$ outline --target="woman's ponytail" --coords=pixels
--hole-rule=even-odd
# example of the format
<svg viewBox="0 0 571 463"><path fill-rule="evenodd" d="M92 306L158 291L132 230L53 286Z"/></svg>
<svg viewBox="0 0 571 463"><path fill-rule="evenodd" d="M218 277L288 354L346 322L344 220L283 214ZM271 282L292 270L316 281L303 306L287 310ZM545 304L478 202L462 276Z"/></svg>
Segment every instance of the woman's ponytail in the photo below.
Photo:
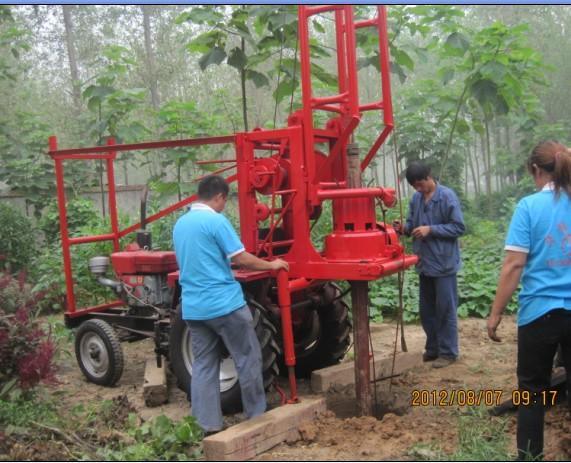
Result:
<svg viewBox="0 0 571 463"><path fill-rule="evenodd" d="M556 191L564 191L571 196L571 153L569 149L557 153L555 157L555 166L553 174L553 179Z"/></svg>
<svg viewBox="0 0 571 463"><path fill-rule="evenodd" d="M571 196L571 151L564 145L556 141L550 140L539 143L533 150L528 160L528 169L533 175L533 166L540 168L551 174L553 180L555 191L557 196L562 190Z"/></svg>

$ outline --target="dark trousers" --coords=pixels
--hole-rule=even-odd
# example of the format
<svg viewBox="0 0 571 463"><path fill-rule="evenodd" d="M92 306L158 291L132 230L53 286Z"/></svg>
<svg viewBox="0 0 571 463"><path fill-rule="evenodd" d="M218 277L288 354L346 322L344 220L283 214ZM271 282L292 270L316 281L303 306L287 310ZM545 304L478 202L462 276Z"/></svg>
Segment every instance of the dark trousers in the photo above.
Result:
<svg viewBox="0 0 571 463"><path fill-rule="evenodd" d="M442 277L432 277L419 275L419 308L421 323L427 337L425 349L427 354L448 358L457 358L459 353L458 342L457 313L458 299L456 274Z"/></svg>
<svg viewBox="0 0 571 463"><path fill-rule="evenodd" d="M530 396L535 401L528 406L518 405L517 436L518 459L522 460L531 459L541 459L543 451L544 417L545 406L542 391L549 391L554 357L558 347L560 345L567 376L567 395L569 400L569 388L571 384L571 311L560 309L556 309L528 324L518 328L518 362L517 366L518 386L520 391L529 391ZM548 392L545 397L550 400L552 396Z"/></svg>

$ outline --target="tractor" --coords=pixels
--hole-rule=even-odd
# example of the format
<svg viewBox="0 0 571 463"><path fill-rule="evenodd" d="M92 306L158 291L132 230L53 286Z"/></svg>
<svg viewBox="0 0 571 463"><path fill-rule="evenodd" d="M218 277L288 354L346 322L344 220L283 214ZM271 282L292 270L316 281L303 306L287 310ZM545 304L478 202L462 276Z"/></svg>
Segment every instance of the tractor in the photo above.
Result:
<svg viewBox="0 0 571 463"><path fill-rule="evenodd" d="M369 367L367 296L368 282L399 272L416 263L416 256L406 254L392 226L377 220L377 209L396 205L395 188L361 186L361 176L393 128L386 9L378 5L374 19L356 19L352 5L298 6L298 29L302 107L288 116L286 128L260 129L223 136L117 145L112 138L103 146L59 150L56 137L49 138L49 153L55 165L66 288L65 325L75 330L75 351L79 367L90 382L110 387L119 381L124 365L121 342L152 338L159 366L166 358L180 388L189 393L193 361L189 330L181 317L177 262L173 251L154 249L147 225L189 205L197 199L194 194L148 217L146 211L146 191L142 197L140 222L121 230L118 224L114 162L119 152L211 145L234 145L234 158L198 161L224 164L216 173L228 172L227 183L236 182L241 239L247 251L265 259L282 258L291 265L288 274L234 269L235 278L241 283L251 311L262 350L264 385L268 389L280 372L289 375L290 401L297 401L296 377L307 376L314 370L340 363L350 346L352 331L355 339L357 398L367 405ZM100 160L106 165L110 233L93 236L69 236L64 178L64 160ZM313 15L332 12L335 27L338 91L332 96L315 96L312 89L309 23ZM71 246L110 240L114 246L111 255L93 257L88 263L93 276L115 299L93 307L76 307L71 259ZM370 27L379 35L379 100L361 104L358 90L356 30ZM220 384L223 412L230 413L242 408L236 368L228 352L221 352ZM379 111L379 133L363 157L353 137L364 111ZM311 230L324 213L326 201L331 203L332 227L320 250L311 240ZM353 300L352 314L338 283L348 280ZM314 115L318 110L331 116L323 126L316 126ZM134 233L135 241L120 249L120 239Z"/></svg>

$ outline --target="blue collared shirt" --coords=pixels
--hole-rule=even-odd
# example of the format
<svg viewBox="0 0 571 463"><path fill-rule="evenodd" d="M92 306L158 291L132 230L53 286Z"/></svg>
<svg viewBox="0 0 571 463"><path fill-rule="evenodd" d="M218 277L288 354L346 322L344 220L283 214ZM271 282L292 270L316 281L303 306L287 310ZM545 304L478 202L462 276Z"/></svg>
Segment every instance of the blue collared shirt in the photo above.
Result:
<svg viewBox="0 0 571 463"><path fill-rule="evenodd" d="M244 247L228 219L205 204L193 203L191 210L178 219L173 231L173 239L177 261L180 269L179 280L182 291L182 314L184 320L200 320L211 319L226 315L244 306L245 302L241 286L234 278L230 264L230 259L244 251Z"/></svg>
<svg viewBox="0 0 571 463"><path fill-rule="evenodd" d="M425 202L422 193L416 191L410 202L409 211L404 231L409 237L413 229L420 226L430 226L431 231L429 235L422 239L413 239L413 252L420 258L416 268L419 273L426 276L435 277L448 276L457 273L461 267L461 263L458 239L464 232L465 228L460 203L454 191L437 183L435 192L429 201Z"/></svg>

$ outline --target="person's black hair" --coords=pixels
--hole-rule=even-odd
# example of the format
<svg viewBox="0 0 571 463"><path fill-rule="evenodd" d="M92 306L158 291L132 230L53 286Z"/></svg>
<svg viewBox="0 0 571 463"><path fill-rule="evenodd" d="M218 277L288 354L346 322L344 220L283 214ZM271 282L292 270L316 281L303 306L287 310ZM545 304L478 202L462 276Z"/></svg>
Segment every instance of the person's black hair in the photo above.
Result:
<svg viewBox="0 0 571 463"><path fill-rule="evenodd" d="M200 181L198 188L198 193L199 199L204 200L210 200L220 193L222 193L224 197L228 196L229 191L229 187L224 178L220 176L216 175L209 175Z"/></svg>
<svg viewBox="0 0 571 463"><path fill-rule="evenodd" d="M421 162L417 161L410 163L407 167L405 175L407 180L410 185L414 185L415 182L428 179L431 175L431 171L430 167L425 164Z"/></svg>

